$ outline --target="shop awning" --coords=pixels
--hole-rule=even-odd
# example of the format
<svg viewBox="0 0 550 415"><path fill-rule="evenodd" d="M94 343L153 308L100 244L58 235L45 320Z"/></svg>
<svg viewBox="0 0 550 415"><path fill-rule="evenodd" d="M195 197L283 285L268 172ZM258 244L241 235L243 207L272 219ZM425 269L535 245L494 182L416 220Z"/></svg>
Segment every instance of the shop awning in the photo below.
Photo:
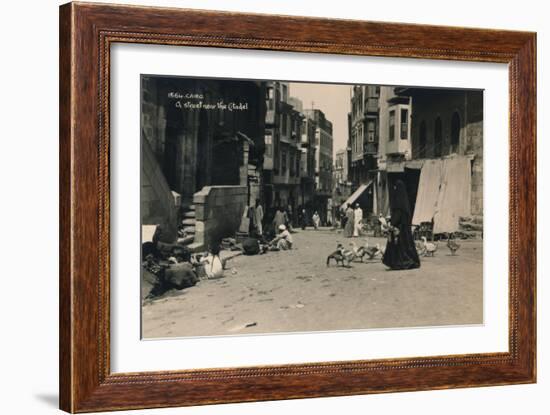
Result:
<svg viewBox="0 0 550 415"><path fill-rule="evenodd" d="M349 204L353 204L373 182L372 180L368 182L368 183L360 185L356 191L339 207L341 207L345 206Z"/></svg>

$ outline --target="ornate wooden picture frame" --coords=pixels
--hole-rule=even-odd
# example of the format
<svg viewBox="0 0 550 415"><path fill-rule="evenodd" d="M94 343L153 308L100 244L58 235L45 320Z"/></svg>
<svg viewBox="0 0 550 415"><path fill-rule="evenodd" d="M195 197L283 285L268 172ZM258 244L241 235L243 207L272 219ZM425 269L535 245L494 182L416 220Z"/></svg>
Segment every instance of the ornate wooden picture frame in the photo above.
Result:
<svg viewBox="0 0 550 415"><path fill-rule="evenodd" d="M356 21L81 3L70 3L60 7L60 408L69 412L83 412L329 396L527 383L536 381L536 34L523 32ZM281 51L505 63L509 65L510 220L509 253L509 352L394 359L293 364L242 368L227 362L229 368L137 373L110 373L110 250L109 135L110 47L116 43L159 44Z"/></svg>

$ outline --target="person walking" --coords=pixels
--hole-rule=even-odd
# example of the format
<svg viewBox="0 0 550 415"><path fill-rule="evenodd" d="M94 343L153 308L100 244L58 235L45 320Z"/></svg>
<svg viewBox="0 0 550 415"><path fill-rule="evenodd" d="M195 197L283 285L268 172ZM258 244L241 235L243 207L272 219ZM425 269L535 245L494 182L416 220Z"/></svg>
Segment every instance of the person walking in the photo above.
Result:
<svg viewBox="0 0 550 415"><path fill-rule="evenodd" d="M390 219L388 240L382 262L392 270L414 269L420 267L420 260L414 242L411 230L411 214L408 197L405 185L403 181L397 180L390 190L390 199L391 219Z"/></svg>
<svg viewBox="0 0 550 415"><path fill-rule="evenodd" d="M317 231L320 226L320 217L317 211L315 211L312 217L312 219L315 231L316 229Z"/></svg>
<svg viewBox="0 0 550 415"><path fill-rule="evenodd" d="M307 225L307 212L305 208L303 206L301 209L300 217L300 221L301 229L304 230L306 229Z"/></svg>
<svg viewBox="0 0 550 415"><path fill-rule="evenodd" d="M347 224L346 209L347 205L343 204L339 209L340 213L341 227L343 231L345 228L346 222Z"/></svg>
<svg viewBox="0 0 550 415"><path fill-rule="evenodd" d="M274 214L273 225L275 230L279 229L280 225L285 225L285 229L286 227L286 222L287 220L286 215L282 207L278 205L275 215Z"/></svg>
<svg viewBox="0 0 550 415"><path fill-rule="evenodd" d="M344 237L349 238L353 237L355 222L354 215L354 211L352 207L348 204L345 211L346 223L344 229Z"/></svg>
<svg viewBox="0 0 550 415"><path fill-rule="evenodd" d="M353 236L355 237L359 237L362 228L363 212L359 204L357 203L355 204L354 217L354 227Z"/></svg>
<svg viewBox="0 0 550 415"><path fill-rule="evenodd" d="M257 233L260 237L263 233L263 223L264 213L263 208L260 202L260 199L256 199L255 204L255 223L257 231Z"/></svg>

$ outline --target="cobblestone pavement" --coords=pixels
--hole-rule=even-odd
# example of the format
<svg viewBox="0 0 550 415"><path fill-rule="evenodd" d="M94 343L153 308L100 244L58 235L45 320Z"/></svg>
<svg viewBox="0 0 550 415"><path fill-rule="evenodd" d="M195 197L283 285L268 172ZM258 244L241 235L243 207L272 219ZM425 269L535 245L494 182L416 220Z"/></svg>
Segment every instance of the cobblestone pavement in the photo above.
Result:
<svg viewBox="0 0 550 415"><path fill-rule="evenodd" d="M307 229L293 235L295 250L283 252L270 252L264 255L235 257L228 262L226 274L223 279L202 281L196 286L185 290L172 292L143 306L142 321L144 338L161 337L220 335L284 332L449 325L482 324L483 292L482 268L483 247L481 241L460 241L461 247L456 256L451 256L444 242L440 242L434 258L421 258L421 269L402 271L388 271L378 258L364 263L353 263L351 268L326 267L326 256L335 249L337 241L347 244L353 240L343 238L341 233L327 229L317 230ZM369 238L369 244L386 244L384 239ZM364 243L364 238L355 238L356 244Z"/></svg>

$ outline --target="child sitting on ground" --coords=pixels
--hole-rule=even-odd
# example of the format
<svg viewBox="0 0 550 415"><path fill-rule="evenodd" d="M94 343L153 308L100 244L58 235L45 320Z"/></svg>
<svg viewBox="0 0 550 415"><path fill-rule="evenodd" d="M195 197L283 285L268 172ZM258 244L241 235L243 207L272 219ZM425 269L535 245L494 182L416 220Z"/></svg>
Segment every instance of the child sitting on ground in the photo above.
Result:
<svg viewBox="0 0 550 415"><path fill-rule="evenodd" d="M219 255L220 251L220 244L213 244L210 248L208 255L200 259L201 264L203 264L206 275L208 279L213 279L222 278L224 275L224 267L221 259Z"/></svg>

